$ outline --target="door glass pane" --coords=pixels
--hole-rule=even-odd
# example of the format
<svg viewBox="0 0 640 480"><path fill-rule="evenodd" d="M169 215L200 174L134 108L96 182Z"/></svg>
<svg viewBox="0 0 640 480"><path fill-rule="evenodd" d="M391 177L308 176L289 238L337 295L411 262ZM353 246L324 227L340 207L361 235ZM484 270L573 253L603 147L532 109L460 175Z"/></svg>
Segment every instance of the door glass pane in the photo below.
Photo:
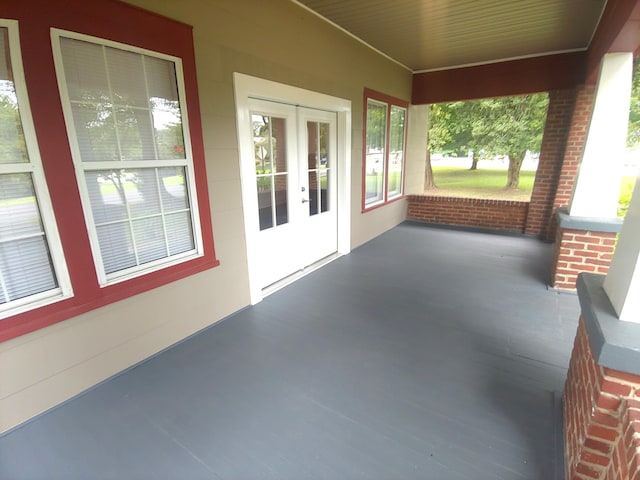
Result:
<svg viewBox="0 0 640 480"><path fill-rule="evenodd" d="M273 179L271 175L261 176L257 178L258 205L259 211L259 220L260 230L264 230L274 226L273 215L273 206L272 193L273 191L271 183Z"/></svg>
<svg viewBox="0 0 640 480"><path fill-rule="evenodd" d="M309 189L309 215L314 215L318 214L318 171L309 171L308 175Z"/></svg>
<svg viewBox="0 0 640 480"><path fill-rule="evenodd" d="M365 204L371 204L383 200L384 186L384 165L386 133L386 122L387 108L386 104L381 104L369 99L367 106L366 145L365 153L366 157L365 166Z"/></svg>
<svg viewBox="0 0 640 480"><path fill-rule="evenodd" d="M328 211L329 207L327 200L328 196L329 144L329 124L316 122L307 122L308 173L309 193L309 215L315 215L322 212Z"/></svg>
<svg viewBox="0 0 640 480"><path fill-rule="evenodd" d="M389 171L388 178L388 199L402 194L402 184L404 157L404 149L405 129L406 109L395 106L391 106L390 131Z"/></svg>
<svg viewBox="0 0 640 480"><path fill-rule="evenodd" d="M328 182L329 176L329 171L331 167L329 154L330 150L330 138L329 123L319 123L319 176L320 198L320 211L323 212L329 211L330 207L328 202L329 186Z"/></svg>
<svg viewBox="0 0 640 480"><path fill-rule="evenodd" d="M259 225L261 230L288 223L288 173L286 135L286 119L259 114L252 114L252 126L259 215Z"/></svg>
<svg viewBox="0 0 640 480"><path fill-rule="evenodd" d="M307 122L307 126L308 162L308 167L309 171L315 170L317 168L318 160L318 122Z"/></svg>
<svg viewBox="0 0 640 480"><path fill-rule="evenodd" d="M288 193L287 188L288 174L279 174L274 176L275 195L276 221L276 225L280 225L288 223Z"/></svg>

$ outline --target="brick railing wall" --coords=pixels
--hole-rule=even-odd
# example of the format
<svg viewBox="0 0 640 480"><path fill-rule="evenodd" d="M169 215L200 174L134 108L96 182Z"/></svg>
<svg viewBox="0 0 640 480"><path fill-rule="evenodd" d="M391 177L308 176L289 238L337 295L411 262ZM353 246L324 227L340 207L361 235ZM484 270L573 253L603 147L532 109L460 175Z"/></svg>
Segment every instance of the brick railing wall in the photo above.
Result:
<svg viewBox="0 0 640 480"><path fill-rule="evenodd" d="M565 466L568 480L640 480L640 376L602 367L594 361L584 321L581 317L575 340L565 387L563 404L564 412L564 432Z"/></svg>
<svg viewBox="0 0 640 480"><path fill-rule="evenodd" d="M566 229L558 227L554 247L554 254L552 264L552 281L551 285L555 288L563 290L575 290L577 275L582 272L589 272L603 274L607 274L615 248L617 233L600 232Z"/></svg>
<svg viewBox="0 0 640 480"><path fill-rule="evenodd" d="M409 195L407 219L417 221L458 226L465 226L515 232L524 232L529 202L449 197L425 195Z"/></svg>

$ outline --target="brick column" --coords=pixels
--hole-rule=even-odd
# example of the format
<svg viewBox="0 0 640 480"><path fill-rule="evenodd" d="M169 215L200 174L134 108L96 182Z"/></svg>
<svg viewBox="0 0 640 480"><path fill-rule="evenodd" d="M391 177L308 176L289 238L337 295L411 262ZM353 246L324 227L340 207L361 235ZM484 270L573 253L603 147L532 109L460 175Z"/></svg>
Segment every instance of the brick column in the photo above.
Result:
<svg viewBox="0 0 640 480"><path fill-rule="evenodd" d="M587 136L590 118L592 113L595 96L595 85L584 85L577 87L575 104L571 121L571 125L567 140L567 146L564 153L564 157L559 175L558 182L553 205L554 210L560 207L568 207L570 202L579 166Z"/></svg>
<svg viewBox="0 0 640 480"><path fill-rule="evenodd" d="M553 91L549 92L549 103L537 170L526 221L525 234L534 235L547 239L547 231L558 184L558 179L568 146L568 137L573 128L573 118L577 107L576 100L576 91L572 89Z"/></svg>
<svg viewBox="0 0 640 480"><path fill-rule="evenodd" d="M551 284L553 288L564 290L575 290L577 277L582 272L588 272L604 274L608 272L615 248L617 233L573 229L557 228L552 269L552 280Z"/></svg>

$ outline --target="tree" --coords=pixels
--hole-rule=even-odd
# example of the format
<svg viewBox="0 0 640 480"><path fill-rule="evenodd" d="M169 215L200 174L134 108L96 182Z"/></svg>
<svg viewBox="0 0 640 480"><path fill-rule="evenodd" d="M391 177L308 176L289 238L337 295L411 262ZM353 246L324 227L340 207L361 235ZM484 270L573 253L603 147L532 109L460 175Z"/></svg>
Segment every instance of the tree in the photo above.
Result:
<svg viewBox="0 0 640 480"><path fill-rule="evenodd" d="M632 87L628 130L627 141L627 147L632 148L636 148L640 146L640 58L635 58L633 68Z"/></svg>
<svg viewBox="0 0 640 480"><path fill-rule="evenodd" d="M509 159L507 189L518 188L520 169L527 151L539 151L545 122L548 99L547 94L532 94L520 96L493 98L471 101L432 105L433 120L429 132L430 141L428 145L436 151L452 152L469 150L473 152L473 160L472 169L474 169L481 154L486 156L507 155Z"/></svg>

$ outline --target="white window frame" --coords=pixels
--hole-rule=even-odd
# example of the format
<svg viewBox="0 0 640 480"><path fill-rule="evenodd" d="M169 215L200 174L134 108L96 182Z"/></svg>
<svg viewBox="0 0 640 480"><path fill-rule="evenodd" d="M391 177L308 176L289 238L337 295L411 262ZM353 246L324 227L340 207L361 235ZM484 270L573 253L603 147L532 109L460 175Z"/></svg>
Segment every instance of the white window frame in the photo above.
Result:
<svg viewBox="0 0 640 480"><path fill-rule="evenodd" d="M388 122L389 124L387 128L389 137L388 146L388 152L386 152L387 160L385 173L386 177L385 182L385 194L387 202L391 201L404 195L404 182L406 163L407 133L408 108L397 104L390 103L389 105ZM391 172L392 137L392 125L391 121L394 108L400 110L404 111L404 120L402 142L403 147L402 154L402 168L399 180L399 191L395 193L389 192L389 176Z"/></svg>
<svg viewBox="0 0 640 480"><path fill-rule="evenodd" d="M389 204L404 197L404 180L406 172L406 156L408 124L408 118L409 110L407 106L384 94L372 90L365 92L363 105L365 110L364 115L363 160L362 180L363 184L362 211L364 213ZM367 170L367 155L368 113L370 104L381 106L385 107L386 111L384 123L384 129L385 133L384 146L382 185L382 198L367 202L366 194ZM404 123L402 143L403 144L402 167L400 179L400 191L390 194L389 189L389 180L391 156L391 115L393 108L399 109L404 111Z"/></svg>
<svg viewBox="0 0 640 480"><path fill-rule="evenodd" d="M0 174L25 173L31 174L42 223L50 254L54 273L58 284L57 288L4 303L0 305L0 319L4 319L21 313L72 297L73 292L65 258L47 185L39 151L38 144L31 111L22 62L18 20L0 19L0 26L8 29L9 51L19 112L29 159L29 163L0 164Z"/></svg>
<svg viewBox="0 0 640 480"><path fill-rule="evenodd" d="M193 155L192 151L182 62L180 58L126 44L97 37L59 29L51 28L51 35L56 72L64 116L75 169L76 178L81 196L82 206L100 288L135 278L204 256L204 251L194 171ZM173 160L153 160L106 162L82 162L64 70L60 38L81 40L101 46L110 47L173 62L175 66L184 142L185 159ZM194 245L192 250L107 274L105 270L85 177L86 171L114 169L153 168L170 167L184 167L186 185L188 194Z"/></svg>

